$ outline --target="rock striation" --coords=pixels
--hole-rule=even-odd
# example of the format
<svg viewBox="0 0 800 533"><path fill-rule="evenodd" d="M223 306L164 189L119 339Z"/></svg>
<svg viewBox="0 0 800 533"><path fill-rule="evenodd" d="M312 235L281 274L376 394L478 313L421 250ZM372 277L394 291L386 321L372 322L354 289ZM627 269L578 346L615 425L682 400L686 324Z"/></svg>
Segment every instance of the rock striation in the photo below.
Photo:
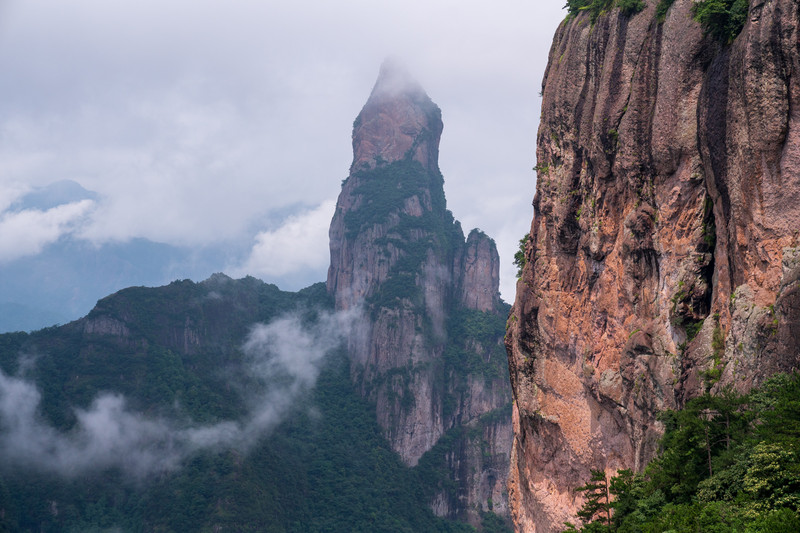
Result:
<svg viewBox="0 0 800 533"><path fill-rule="evenodd" d="M363 394L376 404L379 422L387 438L406 464L430 463L434 455L445 464L456 490L441 490L430 504L438 515L480 523L480 512L490 510L507 516L506 476L511 441L510 398L502 339L507 306L499 299L499 258L493 240L474 229L466 240L460 226L446 208L442 176L438 167L439 140L443 128L440 110L397 61L386 61L367 102L353 124L353 159L349 177L344 181L330 229L331 262L326 283L337 309L363 308L361 327L348 338L352 378Z"/></svg>
<svg viewBox="0 0 800 533"><path fill-rule="evenodd" d="M691 397L731 385L743 392L777 371L795 370L800 363L800 98L799 6L795 0L751 0L745 28L730 45L718 42L691 19L692 0L675 0L661 21L656 15L657 0L648 0L644 11L630 16L611 9L592 24L587 13L566 19L556 31L543 84L543 105L537 144L538 177L531 230L506 340L514 399L514 437L509 488L513 517L520 531L553 532L573 516L580 503L572 489L588 480L590 469L641 469L654 454L663 429L655 416L661 409L681 407Z"/></svg>

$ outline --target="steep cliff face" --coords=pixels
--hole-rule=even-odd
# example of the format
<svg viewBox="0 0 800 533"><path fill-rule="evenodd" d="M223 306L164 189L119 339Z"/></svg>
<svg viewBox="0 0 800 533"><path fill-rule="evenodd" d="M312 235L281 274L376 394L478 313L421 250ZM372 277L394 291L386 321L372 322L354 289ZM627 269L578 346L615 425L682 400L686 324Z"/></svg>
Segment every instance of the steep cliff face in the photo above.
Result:
<svg viewBox="0 0 800 533"><path fill-rule="evenodd" d="M578 502L572 489L588 479L590 469L642 468L654 453L662 428L654 415L662 409L680 407L688 398L729 385L745 391L776 371L795 369L800 362L800 93L798 38L798 4L795 0L751 1L745 28L729 46L709 37L691 17L692 0L675 0L662 22L655 16L656 0L649 0L643 12L627 17L615 9L599 17L593 26L585 13L565 21L556 32L543 85L544 100L537 146L538 176L531 236L506 339L514 398L514 438L510 486L512 514L521 531L552 531L574 515Z"/></svg>
<svg viewBox="0 0 800 533"><path fill-rule="evenodd" d="M354 124L353 143L354 158L349 177L344 182L330 230L331 263L327 284L337 309L363 308L364 318L358 331L349 338L353 379L364 395L376 403L379 422L392 445L407 465L415 465L447 435L437 454L451 466L458 490L441 492L431 506L442 516L478 519L477 509L507 512L505 482L510 441L510 392L507 387L502 346L504 304L499 300L498 255L493 241L475 229L466 241L460 226L446 208L442 177L438 167L438 149L442 126L440 110L397 63L384 63L375 87Z"/></svg>

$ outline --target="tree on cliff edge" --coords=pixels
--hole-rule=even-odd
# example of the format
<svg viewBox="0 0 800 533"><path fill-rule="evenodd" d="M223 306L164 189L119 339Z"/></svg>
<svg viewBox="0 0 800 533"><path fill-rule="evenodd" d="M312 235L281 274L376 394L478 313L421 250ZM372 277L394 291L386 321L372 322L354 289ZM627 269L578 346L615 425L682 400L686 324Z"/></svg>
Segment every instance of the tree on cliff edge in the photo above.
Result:
<svg viewBox="0 0 800 533"><path fill-rule="evenodd" d="M575 489L576 492L584 492L586 500L579 511L577 512L577 516L583 520L585 525L580 531L591 532L602 532L609 531L611 520L611 504L608 481L606 474L603 470L592 470L590 480L584 485ZM564 532L576 531L574 524L567 523L567 528Z"/></svg>

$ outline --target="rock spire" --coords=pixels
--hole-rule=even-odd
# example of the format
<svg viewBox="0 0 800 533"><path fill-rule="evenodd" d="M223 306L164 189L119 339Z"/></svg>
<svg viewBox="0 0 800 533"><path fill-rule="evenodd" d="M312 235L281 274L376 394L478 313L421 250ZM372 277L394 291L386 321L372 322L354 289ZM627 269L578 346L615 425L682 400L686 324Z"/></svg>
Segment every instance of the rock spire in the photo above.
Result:
<svg viewBox="0 0 800 533"><path fill-rule="evenodd" d="M505 465L510 447L510 398L501 341L507 307L499 300L498 256L494 242L480 231L472 231L468 240L446 207L442 176L438 166L439 139L442 132L441 112L417 82L395 61L385 62L367 103L355 120L353 131L353 163L341 191L330 230L331 261L327 285L338 309L363 308L362 328L349 339L352 378L364 395L376 404L379 423L396 451L408 465L415 465L448 431L457 433L449 467L460 488L455 492L443 492L430 504L439 515L479 521L478 508L488 509L489 501L500 515L506 511ZM454 335L462 320L472 320L489 325L488 334L477 340L468 334ZM495 422L485 423L481 417L493 412L501 413ZM461 429L468 426L478 430L470 438ZM476 367L469 369L465 357L474 359ZM482 442L488 457L479 451Z"/></svg>

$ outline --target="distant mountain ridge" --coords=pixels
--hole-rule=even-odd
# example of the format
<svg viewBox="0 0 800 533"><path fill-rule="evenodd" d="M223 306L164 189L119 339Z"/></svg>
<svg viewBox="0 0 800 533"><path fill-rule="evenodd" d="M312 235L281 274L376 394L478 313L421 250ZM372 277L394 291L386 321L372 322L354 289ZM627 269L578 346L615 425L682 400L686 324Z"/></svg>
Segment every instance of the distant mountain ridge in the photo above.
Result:
<svg viewBox="0 0 800 533"><path fill-rule="evenodd" d="M216 251L206 250L201 252L139 238L123 242L95 244L69 233L57 237L55 242L45 243L40 251L6 261L2 265L3 276L0 280L0 332L29 331L73 320L87 313L100 298L129 286L138 285L158 286L170 281L180 274L183 278L203 279L220 266ZM28 211L46 211L82 201L100 202L102 196L85 188L74 180L61 180L30 191L9 205L5 212L13 214Z"/></svg>
<svg viewBox="0 0 800 533"><path fill-rule="evenodd" d="M175 245L141 238L96 243L81 237L79 224L58 236L55 241L43 243L39 251L12 258L0 257L0 332L30 331L75 320L88 313L99 299L129 286L161 286L177 278L200 281L215 273L244 264L259 231L273 231L293 213L306 211L309 205L295 204L267 214L253 223L245 238L197 247ZM0 211L0 217L28 212L44 212L84 201L100 204L105 200L100 194L86 189L75 181L63 180L30 191ZM315 267L287 273L270 280L289 290L296 290L314 282L324 275L324 269ZM248 273L243 266L236 269L240 276ZM256 276L260 272L248 272Z"/></svg>
<svg viewBox="0 0 800 533"><path fill-rule="evenodd" d="M50 245L36 255L20 258L2 266L4 275L0 281L0 305L27 310L26 314L0 314L0 331L29 331L74 320L88 312L100 298L128 286L137 285L157 286L166 283L176 275L171 265L180 265L185 269L182 277L199 278L206 277L213 261L200 257L194 261L190 259L192 252L168 245L141 239L137 239L122 243L111 243L98 247L87 241L66 237ZM193 263L197 265L196 269L187 268Z"/></svg>

